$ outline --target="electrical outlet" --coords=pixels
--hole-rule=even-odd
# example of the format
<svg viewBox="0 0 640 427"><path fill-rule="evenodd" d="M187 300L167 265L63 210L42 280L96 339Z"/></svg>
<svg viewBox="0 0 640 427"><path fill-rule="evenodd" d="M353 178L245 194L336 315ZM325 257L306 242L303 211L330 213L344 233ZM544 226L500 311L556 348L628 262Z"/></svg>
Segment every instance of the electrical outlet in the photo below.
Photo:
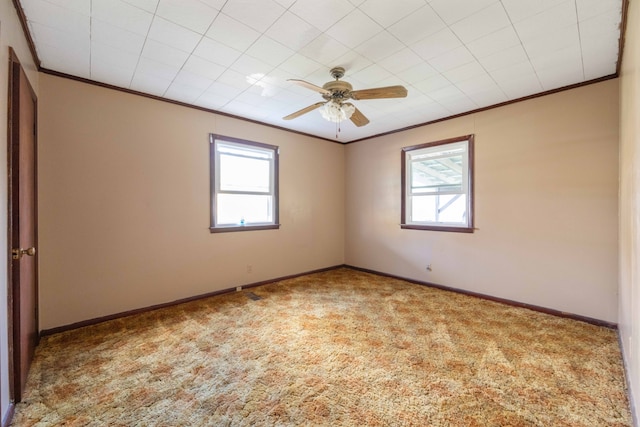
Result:
<svg viewBox="0 0 640 427"><path fill-rule="evenodd" d="M426 268L427 271L431 272L432 270L432 265L430 264L428 264Z"/></svg>
<svg viewBox="0 0 640 427"><path fill-rule="evenodd" d="M246 269L247 273L252 273L252 265L247 265Z"/></svg>
<svg viewBox="0 0 640 427"><path fill-rule="evenodd" d="M238 292L242 291L242 287L241 286L237 286L236 289L237 293Z"/></svg>

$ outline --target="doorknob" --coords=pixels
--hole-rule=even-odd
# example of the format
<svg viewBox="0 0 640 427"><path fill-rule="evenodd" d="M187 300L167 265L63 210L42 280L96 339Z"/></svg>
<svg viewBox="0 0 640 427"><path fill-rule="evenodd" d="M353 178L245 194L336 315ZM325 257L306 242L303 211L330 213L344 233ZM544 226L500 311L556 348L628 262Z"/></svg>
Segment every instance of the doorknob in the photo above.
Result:
<svg viewBox="0 0 640 427"><path fill-rule="evenodd" d="M12 249L12 259L17 260L22 259L20 258L24 255L33 256L36 254L36 248L34 247L29 247L31 248L23 249L22 248L16 249Z"/></svg>

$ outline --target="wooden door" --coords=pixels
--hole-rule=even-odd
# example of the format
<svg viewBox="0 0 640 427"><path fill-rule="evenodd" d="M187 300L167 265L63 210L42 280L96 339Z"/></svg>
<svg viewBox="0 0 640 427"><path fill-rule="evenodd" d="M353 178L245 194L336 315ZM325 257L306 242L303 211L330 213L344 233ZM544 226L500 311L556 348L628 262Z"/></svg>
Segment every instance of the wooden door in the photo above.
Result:
<svg viewBox="0 0 640 427"><path fill-rule="evenodd" d="M11 392L14 403L21 400L29 369L38 340L38 308L37 287L38 279L36 247L37 243L37 183L36 176L37 154L36 135L37 111L35 94L14 52L11 51L9 90L10 97L8 154L9 170L9 239L10 247L9 316L11 332L10 353Z"/></svg>

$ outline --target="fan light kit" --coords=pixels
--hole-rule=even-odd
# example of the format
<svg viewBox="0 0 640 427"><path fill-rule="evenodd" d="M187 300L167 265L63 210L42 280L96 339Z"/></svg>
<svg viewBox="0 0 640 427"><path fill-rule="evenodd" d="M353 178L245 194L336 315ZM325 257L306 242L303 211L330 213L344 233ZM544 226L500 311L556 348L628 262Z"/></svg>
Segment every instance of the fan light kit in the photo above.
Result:
<svg viewBox="0 0 640 427"><path fill-rule="evenodd" d="M320 93L325 100L304 108L283 118L285 120L290 120L319 108L323 118L329 121L338 124L343 121L349 119L358 127L367 125L370 121L351 103L346 101L351 99L356 100L360 100L390 98L403 98L407 96L407 89L401 85L359 90L354 91L351 84L345 81L340 80L344 75L345 69L341 67L336 67L330 70L331 75L335 80L326 83L321 87L305 81L296 79L291 79L287 80L304 87Z"/></svg>
<svg viewBox="0 0 640 427"><path fill-rule="evenodd" d="M333 122L338 123L347 119L351 118L351 117L355 110L355 106L351 104L341 104L332 100L322 105L319 110L323 118L329 121Z"/></svg>

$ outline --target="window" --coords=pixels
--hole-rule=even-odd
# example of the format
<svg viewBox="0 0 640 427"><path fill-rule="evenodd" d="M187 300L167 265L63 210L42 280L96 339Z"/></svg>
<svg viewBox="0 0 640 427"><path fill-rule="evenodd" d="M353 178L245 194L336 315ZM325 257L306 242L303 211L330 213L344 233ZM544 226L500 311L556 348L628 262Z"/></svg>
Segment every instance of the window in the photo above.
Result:
<svg viewBox="0 0 640 427"><path fill-rule="evenodd" d="M466 136L409 147L402 148L402 209L401 228L460 232L473 233L473 135Z"/></svg>
<svg viewBox="0 0 640 427"><path fill-rule="evenodd" d="M279 228L278 217L278 159L279 149L275 146L218 135L210 134L211 201L211 232L247 231Z"/></svg>

